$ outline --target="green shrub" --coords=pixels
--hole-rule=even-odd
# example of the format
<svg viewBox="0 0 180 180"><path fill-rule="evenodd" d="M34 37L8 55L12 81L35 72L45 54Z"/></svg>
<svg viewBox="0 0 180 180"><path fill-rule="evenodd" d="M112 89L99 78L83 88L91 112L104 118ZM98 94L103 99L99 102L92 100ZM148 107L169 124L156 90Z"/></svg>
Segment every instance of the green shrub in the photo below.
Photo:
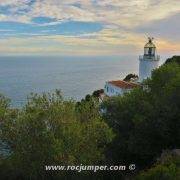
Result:
<svg viewBox="0 0 180 180"><path fill-rule="evenodd" d="M167 154L161 161L157 163L151 168L147 170L140 173L136 178L136 180L176 180L180 179L180 156L174 156L171 154Z"/></svg>

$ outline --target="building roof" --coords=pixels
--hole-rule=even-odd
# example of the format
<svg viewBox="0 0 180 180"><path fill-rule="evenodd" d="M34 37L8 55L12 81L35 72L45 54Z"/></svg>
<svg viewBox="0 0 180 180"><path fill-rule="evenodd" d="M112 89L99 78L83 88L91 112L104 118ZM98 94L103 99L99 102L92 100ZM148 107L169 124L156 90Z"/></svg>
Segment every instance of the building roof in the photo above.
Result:
<svg viewBox="0 0 180 180"><path fill-rule="evenodd" d="M149 40L148 43L145 44L144 48L156 48L155 43L154 45L153 40L154 38L149 37L148 40Z"/></svg>
<svg viewBox="0 0 180 180"><path fill-rule="evenodd" d="M115 80L117 81L108 81L108 83L120 88L125 89L131 89L136 87L140 87L138 86L140 85L132 82L130 82L119 80Z"/></svg>

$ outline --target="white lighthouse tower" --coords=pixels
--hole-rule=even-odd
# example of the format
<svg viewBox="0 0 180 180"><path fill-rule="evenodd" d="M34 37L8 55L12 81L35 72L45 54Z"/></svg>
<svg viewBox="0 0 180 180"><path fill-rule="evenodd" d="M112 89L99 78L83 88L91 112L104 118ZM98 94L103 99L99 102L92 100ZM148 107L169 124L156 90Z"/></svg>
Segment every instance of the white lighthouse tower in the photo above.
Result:
<svg viewBox="0 0 180 180"><path fill-rule="evenodd" d="M156 69L157 67L158 69L160 57L159 55L156 55L156 47L152 41L153 41L153 38L149 37L148 40L149 40L147 44L144 47L144 55L140 56L139 59L140 63L139 61L139 81L142 82L143 80L151 77L152 70Z"/></svg>

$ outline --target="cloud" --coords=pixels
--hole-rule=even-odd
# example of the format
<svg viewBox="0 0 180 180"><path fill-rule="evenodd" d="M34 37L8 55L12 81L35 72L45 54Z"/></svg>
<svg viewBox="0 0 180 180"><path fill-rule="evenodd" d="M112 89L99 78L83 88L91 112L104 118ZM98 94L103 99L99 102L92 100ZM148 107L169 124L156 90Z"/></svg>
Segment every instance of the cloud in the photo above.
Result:
<svg viewBox="0 0 180 180"><path fill-rule="evenodd" d="M133 0L129 1L125 0L44 0L0 0L0 27L1 37L0 42L4 46L0 50L1 52L12 53L18 52L35 53L44 53L42 52L52 53L95 54L109 54L138 53L142 52L142 48L147 35L152 35L156 37L161 52L170 51L178 52L180 49L179 40L178 23L180 8L180 0ZM8 32L7 30L12 30L12 32Z"/></svg>
<svg viewBox="0 0 180 180"><path fill-rule="evenodd" d="M139 33L150 34L156 37L159 37L164 38L169 40L173 40L175 42L180 42L180 38L179 34L180 30L180 25L179 21L180 17L180 13L177 13L177 14L170 16L165 19L163 19L151 22L138 27L135 30L135 32Z"/></svg>
<svg viewBox="0 0 180 180"><path fill-rule="evenodd" d="M113 31L109 29L104 29L96 33L91 34L64 36L66 35L53 35L45 36L41 35L31 36L25 38L21 37L12 37L0 40L1 46L0 53L11 54L18 54L18 53L22 54L22 52L26 54L41 54L46 55L44 54L61 55L88 55L86 56L93 55L113 55L132 54L136 54L137 56L143 52L143 48L146 37L138 34L134 34L119 30ZM163 39L159 39L155 42L159 53L166 53L169 51L172 53L177 53L180 48L180 44L169 41Z"/></svg>
<svg viewBox="0 0 180 180"><path fill-rule="evenodd" d="M85 0L87 1L81 0L53 0L49 1L45 0L38 0L34 1L30 0L0 0L0 6L8 6L10 10L11 14L9 16L20 13L22 14L18 16L25 16L33 18L36 17L47 17L59 20L66 21L70 20L77 21L85 21L85 22L89 21L102 22L108 24L112 24L124 26L129 27L137 26L142 23L146 23L150 21L161 19L165 18L172 14L177 13L180 9L180 2L177 0L134 0L130 1L124 0L118 1L120 0L103 0L99 1ZM21 21L21 18L18 19Z"/></svg>

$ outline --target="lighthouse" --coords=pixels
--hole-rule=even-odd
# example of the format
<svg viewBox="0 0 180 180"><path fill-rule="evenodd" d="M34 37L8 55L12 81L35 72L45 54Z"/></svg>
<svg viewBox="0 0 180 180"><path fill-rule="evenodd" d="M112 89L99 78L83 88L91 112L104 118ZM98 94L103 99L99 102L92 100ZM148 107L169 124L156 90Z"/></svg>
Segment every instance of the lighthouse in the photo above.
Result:
<svg viewBox="0 0 180 180"><path fill-rule="evenodd" d="M141 55L139 58L139 81L141 82L146 79L151 77L152 70L156 69L157 67L158 69L160 57L159 55L156 55L156 47L153 42L153 39L155 38L149 37L148 39L148 43L145 44L144 49L144 55Z"/></svg>

